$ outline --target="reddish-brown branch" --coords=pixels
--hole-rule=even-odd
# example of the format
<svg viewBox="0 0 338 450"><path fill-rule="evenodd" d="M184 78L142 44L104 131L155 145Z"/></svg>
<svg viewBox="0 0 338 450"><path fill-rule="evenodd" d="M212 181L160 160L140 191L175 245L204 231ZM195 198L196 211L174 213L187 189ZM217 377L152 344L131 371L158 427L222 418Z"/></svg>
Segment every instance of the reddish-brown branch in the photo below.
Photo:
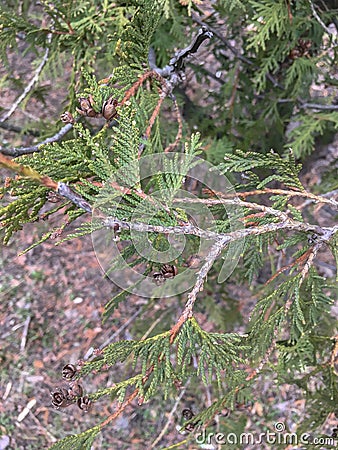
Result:
<svg viewBox="0 0 338 450"><path fill-rule="evenodd" d="M148 198L149 196L143 192L138 191L134 189L128 188L121 186L116 182L114 181L110 181L109 184L112 188L120 192L125 195L135 194L140 197L144 199Z"/></svg>
<svg viewBox="0 0 338 450"><path fill-rule="evenodd" d="M270 278L265 282L264 286L268 285L269 284L282 273L292 268L297 265L302 264L306 264L306 261L311 254L313 253L313 249L311 248L308 250L302 255L294 261L291 263L281 268Z"/></svg>
<svg viewBox="0 0 338 450"><path fill-rule="evenodd" d="M69 20L66 20L66 23L69 29L70 33L70 34L74 34L74 30Z"/></svg>
<svg viewBox="0 0 338 450"><path fill-rule="evenodd" d="M136 397L137 397L139 391L137 387L124 403L121 404L114 413L109 416L99 425L100 429L102 429L108 424L119 416L125 409L134 399Z"/></svg>
<svg viewBox="0 0 338 450"><path fill-rule="evenodd" d="M291 9L290 1L288 0L286 0L287 10L288 10L288 14L290 25L292 25L293 17Z"/></svg>
<svg viewBox="0 0 338 450"><path fill-rule="evenodd" d="M183 126L182 119L178 104L176 99L174 99L174 105L176 114L176 118L178 123L178 129L177 134L175 138L175 141L165 148L164 152L167 153L175 149L175 148L178 144L182 138L182 134Z"/></svg>
<svg viewBox="0 0 338 450"><path fill-rule="evenodd" d="M170 89L165 79L161 76L155 71L151 70L144 73L140 77L126 92L123 99L119 104L119 106L122 106L131 99L130 98L135 96L137 91L148 78L153 78L160 82L162 89L158 102L150 117L148 125L145 134L145 138L149 139L153 125L160 112L161 107L164 100L167 96L170 91Z"/></svg>
<svg viewBox="0 0 338 450"><path fill-rule="evenodd" d="M126 102L130 100L130 98L135 96L137 91L147 79L151 78L155 79L161 83L162 87L166 87L166 83L164 79L157 73L155 71L151 70L146 72L142 74L139 78L126 92L123 98L119 104L119 106L123 106Z"/></svg>
<svg viewBox="0 0 338 450"><path fill-rule="evenodd" d="M119 185L117 182L112 181L109 183L112 188L120 192L124 195L129 195L133 194L143 199L148 201L154 205L158 206L159 207L158 203L155 198L145 193L141 190L138 190L124 187ZM171 209L167 208L164 204L161 204L161 207L165 209L169 214Z"/></svg>
<svg viewBox="0 0 338 450"><path fill-rule="evenodd" d="M190 311L186 309L184 309L179 318L179 319L171 329L170 332L170 343L171 345L174 341L180 329L185 322L191 317L192 317L192 311Z"/></svg>
<svg viewBox="0 0 338 450"><path fill-rule="evenodd" d="M109 416L99 425L100 429L104 428L105 426L118 417L135 398L136 398L139 393L139 388L136 388L130 395L127 400L122 403L116 410L114 413ZM152 364L148 369L145 375L142 379L142 384L144 385L148 379L154 368Z"/></svg>
<svg viewBox="0 0 338 450"><path fill-rule="evenodd" d="M20 164L0 153L0 166L11 170L19 174L20 176L29 178L36 181L46 187L57 191L58 187L58 183L53 180L49 177L45 175L41 175L36 171L29 166L25 166Z"/></svg>
<svg viewBox="0 0 338 450"><path fill-rule="evenodd" d="M161 107L163 102L166 97L166 95L163 91L160 96L157 104L153 111L153 112L149 120L149 123L147 128L145 134L146 139L149 139L151 131L155 121L158 116L160 112Z"/></svg>

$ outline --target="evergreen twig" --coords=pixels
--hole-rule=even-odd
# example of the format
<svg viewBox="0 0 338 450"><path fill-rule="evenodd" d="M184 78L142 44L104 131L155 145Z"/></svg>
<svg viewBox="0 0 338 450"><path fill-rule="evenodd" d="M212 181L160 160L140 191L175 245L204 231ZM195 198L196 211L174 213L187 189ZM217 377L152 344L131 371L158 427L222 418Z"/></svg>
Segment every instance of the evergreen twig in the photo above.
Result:
<svg viewBox="0 0 338 450"><path fill-rule="evenodd" d="M174 106L178 125L178 129L177 134L173 143L169 144L164 150L164 154L174 150L177 146L182 138L182 132L183 126L182 119L179 107L176 99L173 99Z"/></svg>
<svg viewBox="0 0 338 450"><path fill-rule="evenodd" d="M205 27L208 29L230 50L236 58L255 69L260 68L251 61L251 60L244 56L232 45L224 38L222 34L212 27L208 25L206 26L204 22L200 20L197 16L193 14L192 17L194 21L200 25ZM284 88L270 73L266 73L266 78L270 80L274 86L284 90Z"/></svg>
<svg viewBox="0 0 338 450"><path fill-rule="evenodd" d="M205 262L200 269L197 274L197 279L193 288L188 295L188 299L185 305L184 309L175 325L172 328L170 334L170 342L172 343L177 335L177 334L182 326L187 320L193 316L193 309L198 293L203 290L203 286L208 273L217 258L230 241L225 238L220 239L213 245L205 258Z"/></svg>
<svg viewBox="0 0 338 450"><path fill-rule="evenodd" d="M246 197L259 195L270 194L284 195L288 198L295 197L305 197L312 201L316 203L324 203L329 205L337 209L338 207L338 202L332 198L325 198L328 197L332 197L336 194L336 190L322 195L317 195L307 191L297 191L281 189L269 188L264 188L245 192L227 193L216 192L215 195L221 198L242 197L246 198Z"/></svg>
<svg viewBox="0 0 338 450"><path fill-rule="evenodd" d="M332 36L333 39L336 40L336 38L333 34L325 24L322 20L318 14L312 1L313 0L308 0L312 11L313 15L318 22L329 36Z"/></svg>
<svg viewBox="0 0 338 450"><path fill-rule="evenodd" d="M22 177L26 177L36 181L42 185L55 191L56 191L58 186L56 182L49 177L45 175L41 175L35 170L30 167L19 164L13 160L5 156L0 153L0 166L5 167L3 168L9 169L17 173Z"/></svg>
<svg viewBox="0 0 338 450"><path fill-rule="evenodd" d="M59 131L52 136L44 140L38 144L32 146L13 148L8 148L0 147L0 153L10 156L15 157L21 156L23 155L35 153L40 151L43 145L59 141L73 128L73 124L69 123L62 127Z"/></svg>

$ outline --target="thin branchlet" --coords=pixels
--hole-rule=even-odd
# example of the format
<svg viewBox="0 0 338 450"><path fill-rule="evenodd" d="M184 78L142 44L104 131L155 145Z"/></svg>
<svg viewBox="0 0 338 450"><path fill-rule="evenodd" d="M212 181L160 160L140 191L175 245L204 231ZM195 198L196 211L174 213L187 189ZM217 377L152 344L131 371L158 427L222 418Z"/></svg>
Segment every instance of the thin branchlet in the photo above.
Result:
<svg viewBox="0 0 338 450"><path fill-rule="evenodd" d="M191 43L186 47L176 52L175 56L170 60L169 64L162 68L158 68L156 65L154 52L151 50L149 53L149 61L150 67L166 80L168 87L168 93L171 94L172 90L181 82L185 66L186 61L189 57L197 52L204 41L212 38L213 34L207 27L203 25L199 30L197 34L193 39Z"/></svg>
<svg viewBox="0 0 338 450"><path fill-rule="evenodd" d="M24 155L33 153L38 152L42 149L42 146L48 144L59 141L73 128L73 124L69 123L62 127L59 131L52 136L35 145L31 146L14 148L8 148L0 147L0 153L10 156L14 157L18 157Z"/></svg>

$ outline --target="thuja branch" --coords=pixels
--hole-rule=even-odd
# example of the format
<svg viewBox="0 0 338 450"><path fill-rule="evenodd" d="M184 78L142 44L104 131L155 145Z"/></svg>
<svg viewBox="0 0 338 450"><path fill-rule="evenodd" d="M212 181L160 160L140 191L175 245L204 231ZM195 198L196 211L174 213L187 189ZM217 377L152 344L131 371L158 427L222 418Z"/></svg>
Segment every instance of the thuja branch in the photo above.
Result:
<svg viewBox="0 0 338 450"><path fill-rule="evenodd" d="M167 92L163 91L160 96L157 104L149 120L149 123L145 133L145 138L148 139L149 139L151 132L153 126L157 117L159 114L162 104L166 97L166 93Z"/></svg>
<svg viewBox="0 0 338 450"><path fill-rule="evenodd" d="M162 77L165 78L172 91L175 86L181 81L182 74L184 70L185 62L189 57L197 52L204 41L212 38L213 34L205 25L202 25L197 34L193 39L190 45L185 48L178 51L175 55L170 61L168 65L163 68L159 68L156 66L155 59L154 55L150 53L149 62L151 68L155 71Z"/></svg>
<svg viewBox="0 0 338 450"><path fill-rule="evenodd" d="M199 19L196 15L191 16L195 22L200 25L207 29L209 29L212 34L216 36L233 54L236 58L255 69L259 69L259 67L248 58L242 55L234 46L229 43L227 39L225 39L223 35L215 29L210 26L206 27L203 21ZM284 91L284 86L282 86L270 73L266 73L266 78L270 80L275 88L277 87Z"/></svg>
<svg viewBox="0 0 338 450"><path fill-rule="evenodd" d="M57 188L57 193L62 196L66 198L76 205L79 208L89 213L92 213L92 208L88 202L84 200L82 196L78 194L70 188L67 184L63 183L58 183Z"/></svg>
<svg viewBox="0 0 338 450"><path fill-rule="evenodd" d="M274 349L275 349L278 337L278 331L279 325L274 327L273 334L273 338L271 343L265 353L261 361L257 367L247 376L246 381L249 381L258 375L262 370L265 365L268 361L270 356ZM297 259L306 259L304 266L300 274L300 279L299 286L303 283L306 277L316 255L319 249L324 243L317 243L313 248L308 250L302 257ZM283 307L285 318L290 310L293 303L293 298L289 297L286 301ZM271 282L281 271L279 271L267 282ZM289 265L293 266L294 264Z"/></svg>
<svg viewBox="0 0 338 450"><path fill-rule="evenodd" d="M226 233L217 233L212 231L204 230L191 224L176 226L151 225L139 222L133 222L123 221L114 217L109 217L102 220L103 226L113 228L117 225L123 229L141 232L150 232L166 234L193 235L201 238L213 240L224 240L228 242L244 239L246 236L257 235L284 230L293 230L305 232L313 232L318 234L320 239L324 241L329 239L338 229L338 225L333 227L321 227L317 225L301 222L290 219L276 223L271 223L239 230Z"/></svg>
<svg viewBox="0 0 338 450"><path fill-rule="evenodd" d="M48 144L59 141L73 128L73 124L69 123L64 126L56 133L52 136L35 145L31 146L15 148L6 148L0 147L0 153L10 156L14 157L23 156L21 155L31 154L40 151L43 145Z"/></svg>
<svg viewBox="0 0 338 450"><path fill-rule="evenodd" d="M320 236L320 240L324 241L328 241L337 230L338 226L332 227L323 227L298 221L282 216L282 220L277 223L270 223L259 226L247 228L227 233L219 233L202 229L190 223L176 226L172 226L152 225L140 222L130 222L121 220L115 217L110 217L102 218L102 224L106 227L116 229L117 226L123 229L141 232L152 232L164 234L195 235L201 238L219 241L224 241L224 244L241 239L253 235L257 235L284 230L294 230L306 232L314 232ZM41 175L33 169L27 166L24 166L0 154L0 165L6 168L13 170L22 176L32 178L47 187L52 189L75 204L78 207L89 213L92 213L92 207L85 199L75 192L65 183L61 182L57 183L48 176ZM239 205L237 199L235 204ZM278 211L274 210L275 214Z"/></svg>
<svg viewBox="0 0 338 450"><path fill-rule="evenodd" d="M155 71L154 70L150 70L143 73L139 78L125 93L123 98L119 104L119 106L123 106L127 102L133 97L135 96L137 91L147 79L153 78L160 82L162 86L162 88L166 88L166 83L163 77Z"/></svg>
<svg viewBox="0 0 338 450"><path fill-rule="evenodd" d="M52 189L56 191L58 188L58 184L48 176L40 174L29 166L24 166L3 155L0 152L0 166L13 171L20 175L22 177L29 178L36 181L41 184L48 188Z"/></svg>
<svg viewBox="0 0 338 450"><path fill-rule="evenodd" d="M205 258L205 262L200 269L197 274L197 278L192 290L188 295L188 299L185 305L184 309L177 322L172 328L171 331L170 342L172 343L181 327L187 320L193 316L193 309L198 293L203 290L204 283L208 273L217 258L228 243L228 240L224 238L218 241L213 245Z"/></svg>
<svg viewBox="0 0 338 450"><path fill-rule="evenodd" d="M321 227L317 225L302 222L294 220L283 215L280 222L267 224L238 230L226 233L219 233L202 229L190 223L182 225L174 226L152 225L136 221L132 222L121 220L116 217L110 217L102 218L102 225L106 227L116 229L117 226L122 229L143 232L151 232L165 234L193 235L206 239L217 241L222 241L226 244L232 241L243 239L248 236L257 235L284 230L294 230L306 232L313 232L317 234L320 240L325 242L330 240L332 236L338 229L338 225L333 227ZM92 208L81 196L72 190L65 183L59 182L57 192L73 202L77 206L83 209L87 212L91 212ZM270 211L278 212L271 208ZM238 200L234 203L238 205Z"/></svg>
<svg viewBox="0 0 338 450"><path fill-rule="evenodd" d="M139 392L139 388L137 388L129 395L128 399L123 402L117 409L114 413L109 416L99 425L100 429L104 428L109 423L117 418L133 400L138 396ZM149 378L154 369L154 366L150 366L146 373L143 377L141 382L142 382L143 386ZM142 398L139 399L139 403L141 406L142 402Z"/></svg>
<svg viewBox="0 0 338 450"><path fill-rule="evenodd" d="M248 191L244 192L227 193L225 194L220 192L212 193L218 197L224 198L241 197L245 198L247 197L268 194L272 194L283 195L289 198L294 197L304 197L317 203L323 203L328 204L338 209L338 202L333 198L338 192L334 191L325 194L319 195L314 194L306 191L299 191L280 189L264 188L264 189Z"/></svg>
<svg viewBox="0 0 338 450"><path fill-rule="evenodd" d="M319 250L323 245L323 242L318 242L310 249L309 250L309 254L304 264L304 266L301 272L301 283L302 283L308 274L309 271L314 262L314 260Z"/></svg>

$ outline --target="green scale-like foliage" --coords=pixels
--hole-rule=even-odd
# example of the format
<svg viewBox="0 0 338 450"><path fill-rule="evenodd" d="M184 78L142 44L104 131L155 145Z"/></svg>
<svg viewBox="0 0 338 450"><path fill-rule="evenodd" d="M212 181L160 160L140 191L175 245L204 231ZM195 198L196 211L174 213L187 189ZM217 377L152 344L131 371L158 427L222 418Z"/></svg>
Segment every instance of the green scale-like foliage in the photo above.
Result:
<svg viewBox="0 0 338 450"><path fill-rule="evenodd" d="M181 369L183 376L191 363L192 358L195 356L196 348L200 349L198 353L198 362L197 375L201 377L203 381L206 385L210 384L215 377L219 388L221 389L222 382L233 376L232 364L235 367L244 362L243 356L240 354L248 349L242 337L234 333L225 334L215 333L207 333L200 328L196 321L192 319L182 329L177 339L177 364ZM226 374L222 373L226 369Z"/></svg>
<svg viewBox="0 0 338 450"><path fill-rule="evenodd" d="M17 159L22 165L28 165L36 170L41 174L50 176L53 180L72 183L91 176L95 175L89 166L95 150L95 141L91 139L88 131L83 129L81 125L77 124L77 129L79 133L79 138L60 144L56 143L46 145L41 151L30 156L24 156ZM24 223L33 221L39 219L39 213L41 209L48 201L48 189L41 186L31 180L18 178L11 181L9 187L2 190L3 195L7 191L18 198L14 201L0 210L0 216L6 231L5 241L7 242L14 231L21 229ZM45 217L60 208L58 207L49 212L45 213ZM62 200L62 205L69 204L69 202ZM69 205L70 210L74 209L74 205Z"/></svg>
<svg viewBox="0 0 338 450"><path fill-rule="evenodd" d="M50 450L90 450L95 439L100 432L101 431L99 426L96 426L90 429L89 429L82 433L67 437L59 441L50 447Z"/></svg>
<svg viewBox="0 0 338 450"><path fill-rule="evenodd" d="M216 379L220 390L224 382L231 383L236 371L235 367L244 362L244 355L248 348L244 338L235 333L208 333L202 330L195 320L191 318L181 329L172 346L170 342L170 333L166 332L140 341L119 341L105 347L99 356L88 362L82 367L80 375L84 376L90 372L113 366L119 361L124 362L131 357L134 368L141 367L141 378L133 377L127 382L118 383L111 388L102 390L90 396L94 401L102 396L118 392L129 384L133 384L138 387L141 397L148 399L152 397L160 385L166 396L175 379L183 382L194 374L202 378L206 386ZM142 385L142 378L146 376L150 366L152 370L146 385ZM192 366L194 358L199 361L197 369ZM173 348L177 349L174 355ZM224 370L227 371L224 379Z"/></svg>
<svg viewBox="0 0 338 450"><path fill-rule="evenodd" d="M330 306L333 302L331 298L326 294L328 287L324 279L313 272L309 278L303 281L301 273L290 277L277 287L273 288L270 293L260 299L255 306L251 319L252 338L256 342L258 352L262 351L260 346L268 346L274 336L275 330L282 326L285 320L290 321L290 340L296 340L313 329L318 325L320 320L324 321L326 317L330 317ZM290 307L285 309L286 303L290 303ZM266 318L263 323L261 320L262 316Z"/></svg>
<svg viewBox="0 0 338 450"><path fill-rule="evenodd" d="M299 180L299 173L301 169L301 164L296 163L292 150L290 149L284 156L284 157L271 151L268 155L261 155L257 153L249 152L245 152L238 150L232 155L224 157L225 161L219 165L219 169L225 173L230 172L247 172L249 176L254 174L253 169L262 168L266 169L268 168L273 171L273 174L265 177L260 183L255 183L256 189L261 189L265 187L274 180L284 184L290 188L302 190L304 189Z"/></svg>

